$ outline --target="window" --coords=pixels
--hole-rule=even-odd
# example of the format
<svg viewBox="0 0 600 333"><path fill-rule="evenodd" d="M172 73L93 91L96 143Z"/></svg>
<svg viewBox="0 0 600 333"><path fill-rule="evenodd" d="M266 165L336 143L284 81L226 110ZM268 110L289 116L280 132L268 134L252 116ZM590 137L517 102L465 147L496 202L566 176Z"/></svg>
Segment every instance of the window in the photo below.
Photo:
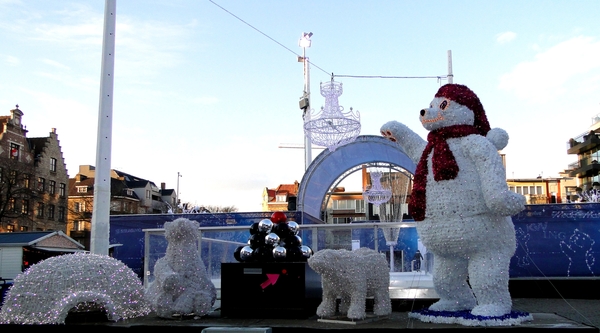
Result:
<svg viewBox="0 0 600 333"><path fill-rule="evenodd" d="M59 206L58 209L58 221L63 222L65 221L65 207L61 206Z"/></svg>
<svg viewBox="0 0 600 333"><path fill-rule="evenodd" d="M51 220L53 220L55 215L55 206L53 205L49 205L48 208L48 214L47 218Z"/></svg>
<svg viewBox="0 0 600 333"><path fill-rule="evenodd" d="M345 217L340 218L336 217L337 218L333 218L333 224L343 224L352 222L352 219L350 218L343 218Z"/></svg>
<svg viewBox="0 0 600 333"><path fill-rule="evenodd" d="M375 215L379 215L380 213L380 209L379 205L373 205L372 209L373 211L371 212Z"/></svg>
<svg viewBox="0 0 600 333"><path fill-rule="evenodd" d="M355 212L358 213L365 213L365 201L363 200L356 200L355 205Z"/></svg>
<svg viewBox="0 0 600 333"><path fill-rule="evenodd" d="M536 186L537 191L536 193L540 195L544 194L543 193L542 188L542 186Z"/></svg>
<svg viewBox="0 0 600 333"><path fill-rule="evenodd" d="M74 221L74 227L75 231L85 231L86 223L85 221L81 221L78 220Z"/></svg>
<svg viewBox="0 0 600 333"><path fill-rule="evenodd" d="M25 199L22 200L21 209L21 214L25 215L29 215L29 200Z"/></svg>
<svg viewBox="0 0 600 333"><path fill-rule="evenodd" d="M56 158L51 158L50 161L50 171L55 172L56 172L57 165L57 161Z"/></svg>
<svg viewBox="0 0 600 333"><path fill-rule="evenodd" d="M515 187L513 186L509 186L509 190L512 192L516 192Z"/></svg>
<svg viewBox="0 0 600 333"><path fill-rule="evenodd" d="M15 143L10 143L10 159L18 160L19 159L20 151L20 145L19 145Z"/></svg>
<svg viewBox="0 0 600 333"><path fill-rule="evenodd" d="M17 171L15 170L11 170L9 180L10 184L16 184L17 182Z"/></svg>
<svg viewBox="0 0 600 333"><path fill-rule="evenodd" d="M146 190L146 199L152 198L151 197L151 191L150 190Z"/></svg>
<svg viewBox="0 0 600 333"><path fill-rule="evenodd" d="M28 174L24 174L23 177L23 187L28 189L30 186L30 175Z"/></svg>
<svg viewBox="0 0 600 333"><path fill-rule="evenodd" d="M80 193L87 193L88 189L88 187L86 186L77 186L77 192Z"/></svg>
<svg viewBox="0 0 600 333"><path fill-rule="evenodd" d="M7 232L14 232L14 225L10 224L8 224L7 227Z"/></svg>
<svg viewBox="0 0 600 333"><path fill-rule="evenodd" d="M38 178L37 190L41 192L43 192L45 188L45 179L41 177Z"/></svg>
<svg viewBox="0 0 600 333"><path fill-rule="evenodd" d="M56 190L56 182L54 180L50 180L49 183L48 188L48 192L51 194L55 194Z"/></svg>
<svg viewBox="0 0 600 333"><path fill-rule="evenodd" d="M74 211L77 212L84 212L85 210L85 203L83 202L75 202L74 205Z"/></svg>
<svg viewBox="0 0 600 333"><path fill-rule="evenodd" d="M356 208L356 201L354 200L337 200L333 201L333 209L345 210L352 209L350 210L355 210Z"/></svg>
<svg viewBox="0 0 600 333"><path fill-rule="evenodd" d="M530 194L542 194L540 193L536 193L536 187L534 186L530 186L529 189Z"/></svg>
<svg viewBox="0 0 600 333"><path fill-rule="evenodd" d="M61 198L64 198L66 195L66 184L64 183L60 183L59 188L59 194Z"/></svg>
<svg viewBox="0 0 600 333"><path fill-rule="evenodd" d="M26 226L20 226L19 229L21 232L25 232L28 231L28 227Z"/></svg>
<svg viewBox="0 0 600 333"><path fill-rule="evenodd" d="M523 195L528 195L529 193L529 187L527 186L523 186Z"/></svg>
<svg viewBox="0 0 600 333"><path fill-rule="evenodd" d="M276 196L276 201L279 202L286 202L286 195L284 194L279 194L277 195Z"/></svg>
<svg viewBox="0 0 600 333"><path fill-rule="evenodd" d="M44 216L44 206L45 206L43 202L38 202L37 211L37 217L39 218L43 218Z"/></svg>
<svg viewBox="0 0 600 333"><path fill-rule="evenodd" d="M517 186L516 189L516 193L520 194L524 194L522 192L522 188L521 186Z"/></svg>
<svg viewBox="0 0 600 333"><path fill-rule="evenodd" d="M10 212L15 212L16 210L15 203L15 199L11 197L8 201L7 210Z"/></svg>
<svg viewBox="0 0 600 333"><path fill-rule="evenodd" d="M120 210L120 202L118 201L111 201L110 206L110 210L112 211L119 212Z"/></svg>

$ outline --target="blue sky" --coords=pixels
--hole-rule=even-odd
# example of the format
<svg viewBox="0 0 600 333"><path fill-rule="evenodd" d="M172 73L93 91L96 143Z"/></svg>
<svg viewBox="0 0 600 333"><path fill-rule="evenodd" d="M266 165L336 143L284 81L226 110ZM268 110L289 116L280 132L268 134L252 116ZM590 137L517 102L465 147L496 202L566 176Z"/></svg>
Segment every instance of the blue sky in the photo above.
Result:
<svg viewBox="0 0 600 333"><path fill-rule="evenodd" d="M303 32L313 32L311 47L306 50L310 60L311 106L317 110L325 103L318 86L333 75L422 76L445 76L448 72L447 52L451 49L454 82L467 85L480 97L492 127L502 127L511 136L506 153L508 178L555 177L577 157L566 153L566 141L586 131L600 110L600 2L596 0L530 1L332 1L117 0L112 167L175 188L180 171L180 199L201 205L237 206L241 211L259 211L263 188L301 180L305 168L303 149L278 148L284 144L303 144L303 124L298 102L303 90L303 68L296 58L303 53L297 42ZM95 164L100 80L104 1L0 0L0 111L5 115L19 103L30 137L46 136L56 127L70 177L76 175L79 165ZM344 88L339 104L360 111L363 135L378 135L380 126L390 120L400 120L425 137L427 133L418 122L418 111L429 104L443 80L429 79L366 79L338 77Z"/></svg>

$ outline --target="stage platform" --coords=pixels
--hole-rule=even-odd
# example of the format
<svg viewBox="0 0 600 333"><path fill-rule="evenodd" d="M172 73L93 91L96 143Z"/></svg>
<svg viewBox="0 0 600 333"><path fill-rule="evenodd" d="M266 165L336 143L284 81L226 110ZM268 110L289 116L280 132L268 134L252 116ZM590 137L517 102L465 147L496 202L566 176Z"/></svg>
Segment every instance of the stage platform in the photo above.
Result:
<svg viewBox="0 0 600 333"><path fill-rule="evenodd" d="M281 319L271 318L266 314L260 318L245 317L233 318L221 315L220 280L213 281L218 290L218 298L211 313L201 318L186 318L164 319L152 314L142 317L110 323L103 313L70 315L65 325L0 325L0 330L7 332L16 331L23 332L51 328L82 330L93 329L139 332L147 332L151 330L166 330L175 329L179 332L193 331L197 333L240 333L244 332L261 333L280 333L291 332L316 333L320 332L350 330L354 332L399 332L403 330L414 330L471 331L497 329L524 331L523 330L561 332L600 332L600 299L587 297L568 299L557 297L557 293L546 290L541 295L536 285L521 285L513 294L513 310L530 313L534 319L515 326L478 327L453 324L444 324L428 323L409 317L409 313L426 308L438 299L433 290L431 275L421 272L412 273L391 273L390 294L392 299L393 311L390 316L376 318L371 315L366 320L353 322L346 319L324 320L315 315L302 318ZM589 296L596 292L596 284L582 284L583 281L571 281L571 285L559 286L568 289L573 289L574 284L589 287ZM537 290L534 297L519 297L522 289ZM253 307L252 303L249 299L242 307ZM371 305L367 299L367 312Z"/></svg>
<svg viewBox="0 0 600 333"><path fill-rule="evenodd" d="M377 318L371 317L361 322L321 322L317 316L301 319L275 319L227 318L220 316L220 301L215 302L214 311L208 315L197 319L192 318L162 319L152 314L142 317L115 322L108 322L104 318L90 314L70 317L65 325L0 325L0 330L7 332L30 332L51 328L83 331L82 330L95 329L126 332L148 332L156 330L177 330L177 332L230 333L252 332L257 333L285 333L290 332L317 333L327 331L378 332L400 332L404 330L419 331L427 331L436 330L457 332L467 330L471 332L498 329L519 332L525 331L574 332L599 332L600 320L600 300L522 299L513 299L513 310L530 312L534 319L517 326L479 327L458 325L426 323L409 317L408 312L430 305L429 301L415 300L393 301L393 311L390 316Z"/></svg>

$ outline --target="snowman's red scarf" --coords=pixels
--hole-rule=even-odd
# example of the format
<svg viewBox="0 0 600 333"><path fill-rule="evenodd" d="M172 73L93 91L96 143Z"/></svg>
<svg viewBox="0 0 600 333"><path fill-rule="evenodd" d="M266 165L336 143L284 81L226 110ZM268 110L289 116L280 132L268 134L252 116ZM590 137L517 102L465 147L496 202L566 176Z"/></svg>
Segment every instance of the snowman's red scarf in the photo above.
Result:
<svg viewBox="0 0 600 333"><path fill-rule="evenodd" d="M416 221L421 221L425 218L426 202L426 185L428 170L428 157L433 149L433 155L432 159L433 167L433 173L435 181L448 180L453 179L457 176L459 169L453 154L448 145L446 140L450 138L457 138L480 133L474 126L468 125L456 125L434 130L429 133L427 138L428 142L424 150L416 169L411 197L408 205L409 213Z"/></svg>

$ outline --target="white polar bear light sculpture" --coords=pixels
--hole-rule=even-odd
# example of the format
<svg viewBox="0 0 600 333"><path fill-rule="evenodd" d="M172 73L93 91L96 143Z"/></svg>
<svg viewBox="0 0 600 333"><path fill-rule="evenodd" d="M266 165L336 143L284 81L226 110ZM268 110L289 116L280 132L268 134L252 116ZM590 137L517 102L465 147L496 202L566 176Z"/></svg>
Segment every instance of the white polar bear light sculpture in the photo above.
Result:
<svg viewBox="0 0 600 333"><path fill-rule="evenodd" d="M506 132L500 129L491 129L479 98L467 86L456 84L446 84L439 89L429 107L420 111L420 119L423 126L429 133L426 141L405 125L396 121L389 121L381 127L382 135L399 144L403 150L417 165L409 206L409 213L417 222L417 231L426 248L434 254L434 287L441 299L429 307L429 311L470 311L470 315L477 318L507 316L511 313L512 302L508 289L510 259L516 250L515 231L511 216L523 210L525 203L524 196L510 191L505 181L505 170L498 151L506 146L508 139ZM505 325L512 325L515 321L508 320ZM449 322L444 318L440 322Z"/></svg>
<svg viewBox="0 0 600 333"><path fill-rule="evenodd" d="M326 249L318 251L308 259L308 265L317 273L321 275L322 287L322 301L317 310L317 315L321 317L330 317L336 315L336 298L341 297L339 312L346 315L349 319L358 320L366 318L366 297L374 297L374 314L378 316L390 315L391 311L391 302L389 294L389 268L384 254L367 248L361 248L355 251Z"/></svg>
<svg viewBox="0 0 600 333"><path fill-rule="evenodd" d="M173 221L164 223L165 235L168 242L165 256L159 259L154 266L154 279L148 286L146 290L146 297L156 315L165 318L171 318L175 316L186 316L193 315L197 317L202 317L210 312L216 299L216 288L207 274L206 269L200 255L198 248L199 230L199 223L185 218L179 218Z"/></svg>

